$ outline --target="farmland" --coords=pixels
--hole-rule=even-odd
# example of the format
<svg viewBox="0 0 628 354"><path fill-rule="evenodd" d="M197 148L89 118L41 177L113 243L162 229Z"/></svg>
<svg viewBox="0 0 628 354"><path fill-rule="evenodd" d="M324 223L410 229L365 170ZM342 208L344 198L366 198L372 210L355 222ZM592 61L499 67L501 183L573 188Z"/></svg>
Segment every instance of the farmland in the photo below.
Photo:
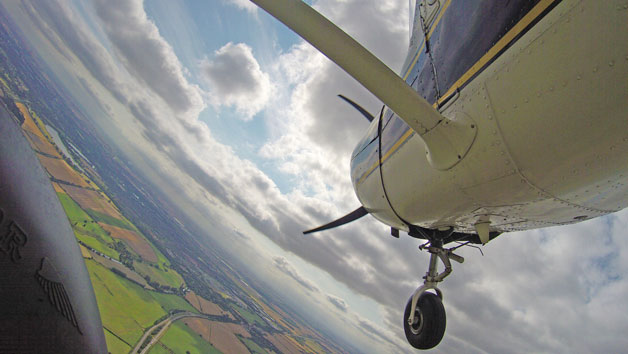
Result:
<svg viewBox="0 0 628 354"><path fill-rule="evenodd" d="M203 296L188 288L185 279L173 266L172 259L168 259L121 210L100 186L67 162L69 158L60 153L48 136L30 116L24 116L23 129L44 168L50 176L52 185L66 213L81 249L94 288L109 351L113 353L128 353L152 325L177 312L203 313L211 318L186 318L173 322L156 344L150 348L150 353L175 352L221 353L322 352L326 350L310 337L303 337L304 333L314 333L302 327L288 324L295 322L282 311L271 309L252 288L240 282L241 276L223 262L214 263L212 275L202 275L203 279L211 279L212 284L232 284L215 289L199 288ZM26 105L20 112L29 111ZM194 264L206 258L197 258ZM149 235L154 238L154 232L148 231Z"/></svg>
<svg viewBox="0 0 628 354"><path fill-rule="evenodd" d="M189 350L189 353L200 353L217 354L221 352L210 344L180 322L175 322L161 339L157 345L153 346L149 353L185 353Z"/></svg>
<svg viewBox="0 0 628 354"><path fill-rule="evenodd" d="M131 248L131 249L143 259L147 261L156 263L158 260L157 256L148 242L134 231L113 226L102 223L99 225L112 237L118 239L124 240Z"/></svg>
<svg viewBox="0 0 628 354"><path fill-rule="evenodd" d="M150 292L145 290L138 285L113 273L93 260L85 260L92 281L102 319L103 325L111 331L129 343L135 343L142 335L145 328L150 327L154 321L167 314L160 304L151 296Z"/></svg>
<svg viewBox="0 0 628 354"><path fill-rule="evenodd" d="M181 321L193 331L202 338L210 343L219 350L224 353L248 353L246 346L238 339L237 335L249 338L250 334L240 325L217 322L199 318L187 318Z"/></svg>
<svg viewBox="0 0 628 354"><path fill-rule="evenodd" d="M0 7L0 17L3 21L0 31L0 56L5 60L0 67L0 100L21 124L24 133L48 175L67 216L80 248L93 285L109 353L128 353L151 325L180 312L203 313L204 319L195 318L175 321L156 345L151 348L151 353L180 353L247 352L261 353L308 351L342 352L334 344L306 326L286 308L252 290L244 281L246 276L237 272L219 248L198 241L202 233L180 215L154 187L146 184L141 174L95 132L81 107L54 82L29 56L34 52L21 47L20 39L7 32L11 25ZM45 126L57 132L54 141Z"/></svg>
<svg viewBox="0 0 628 354"><path fill-rule="evenodd" d="M185 299L193 306L199 311L205 314L218 316L222 316L226 315L233 318L230 313L225 311L217 305L195 294L194 291L190 291L185 295Z"/></svg>

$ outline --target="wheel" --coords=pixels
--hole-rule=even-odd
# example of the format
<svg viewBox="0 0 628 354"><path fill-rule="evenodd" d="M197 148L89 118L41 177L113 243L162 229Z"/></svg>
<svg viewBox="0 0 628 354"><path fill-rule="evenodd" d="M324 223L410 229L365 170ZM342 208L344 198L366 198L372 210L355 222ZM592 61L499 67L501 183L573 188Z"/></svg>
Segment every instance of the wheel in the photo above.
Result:
<svg viewBox="0 0 628 354"><path fill-rule="evenodd" d="M413 325L409 325L407 320L410 316L412 297L407 303L404 314L404 329L407 340L414 348L421 349L430 349L439 344L444 335L446 324L446 316L444 307L440 298L436 295L429 292L425 292L419 297L416 308Z"/></svg>

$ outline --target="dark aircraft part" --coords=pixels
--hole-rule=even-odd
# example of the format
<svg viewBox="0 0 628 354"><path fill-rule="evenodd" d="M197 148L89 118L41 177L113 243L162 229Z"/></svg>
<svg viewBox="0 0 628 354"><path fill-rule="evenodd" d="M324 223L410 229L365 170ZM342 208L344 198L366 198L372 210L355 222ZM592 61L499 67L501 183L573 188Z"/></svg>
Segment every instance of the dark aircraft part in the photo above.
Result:
<svg viewBox="0 0 628 354"><path fill-rule="evenodd" d="M407 322L411 310L412 298L410 298L405 309L403 321L405 334L408 341L414 348L421 349L430 349L438 345L443 338L446 326L446 316L444 307L439 296L429 292L425 292L419 298L416 306L414 319L411 325Z"/></svg>
<svg viewBox="0 0 628 354"><path fill-rule="evenodd" d="M415 225L409 225L410 231L409 229L408 235L412 237L432 241L440 241L443 245L452 242L469 242L475 244L482 244L482 243L478 235L473 233L455 232L451 229L446 230L430 229L423 228ZM492 240L502 234L500 233L502 232L492 231L489 234L489 240Z"/></svg>
<svg viewBox="0 0 628 354"><path fill-rule="evenodd" d="M370 122L375 118L374 116L358 104L352 100L341 94L338 94L338 98L339 97L352 106L357 110Z"/></svg>
<svg viewBox="0 0 628 354"><path fill-rule="evenodd" d="M337 227L348 223L358 219L368 214L367 210L363 207L359 207L359 208L348 214L336 220L322 226L309 230L303 232L303 234L307 234L311 233L325 230Z"/></svg>
<svg viewBox="0 0 628 354"><path fill-rule="evenodd" d="M69 222L49 179L19 127L4 106L0 106L0 353L106 353L107 349L101 321L89 275Z"/></svg>

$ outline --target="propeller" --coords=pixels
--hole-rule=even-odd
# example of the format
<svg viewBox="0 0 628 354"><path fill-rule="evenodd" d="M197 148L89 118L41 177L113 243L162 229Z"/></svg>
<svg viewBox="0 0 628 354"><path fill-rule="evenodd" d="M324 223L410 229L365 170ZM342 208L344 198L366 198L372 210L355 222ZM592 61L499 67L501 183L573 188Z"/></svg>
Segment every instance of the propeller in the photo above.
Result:
<svg viewBox="0 0 628 354"><path fill-rule="evenodd" d="M370 122L375 118L374 116L358 104L352 100L341 94L338 94L338 98L339 97L352 106L357 110Z"/></svg>
<svg viewBox="0 0 628 354"><path fill-rule="evenodd" d="M362 206L350 213L340 218L329 223L310 230L304 231L303 235L311 233L325 230L337 227L348 223L356 220L368 214L368 211Z"/></svg>
<svg viewBox="0 0 628 354"><path fill-rule="evenodd" d="M338 27L301 0L250 0L286 25L335 63L377 97L422 138L426 146L427 158L431 166L439 170L448 170L462 160L473 144L477 133L476 125L467 115L458 115L451 119L443 116L415 90L374 55Z"/></svg>

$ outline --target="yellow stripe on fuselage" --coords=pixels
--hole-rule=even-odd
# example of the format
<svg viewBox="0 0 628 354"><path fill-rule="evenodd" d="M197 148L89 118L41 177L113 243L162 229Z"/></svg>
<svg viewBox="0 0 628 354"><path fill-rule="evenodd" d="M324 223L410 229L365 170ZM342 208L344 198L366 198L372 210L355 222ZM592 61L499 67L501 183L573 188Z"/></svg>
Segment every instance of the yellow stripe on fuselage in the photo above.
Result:
<svg viewBox="0 0 628 354"><path fill-rule="evenodd" d="M451 0L447 0L443 7L440 11L439 14L435 20L431 27L431 29L428 33L427 38L428 41L437 26L440 20L450 4ZM421 46L417 52L417 53L412 63L407 70L407 71L403 77L405 81L414 67L416 65L425 45L425 38Z"/></svg>
<svg viewBox="0 0 628 354"><path fill-rule="evenodd" d="M362 183L366 177L370 175L377 166L387 160L390 155L394 153L415 131L408 129L383 157L382 155L380 160L372 165L367 171L358 181L358 185Z"/></svg>
<svg viewBox="0 0 628 354"><path fill-rule="evenodd" d="M483 56L464 74L454 83L446 93L439 98L438 103L440 103L452 94L458 88L462 86L480 70L531 23L549 7L549 6L557 0L542 0L509 31Z"/></svg>
<svg viewBox="0 0 628 354"><path fill-rule="evenodd" d="M433 104L435 108L455 91L455 89L462 86L480 70L531 23L547 9L555 0L542 0L508 32L483 56L464 74L452 85L450 89ZM412 136L413 130L409 128L395 143L388 152L384 155L368 169L366 173L358 180L357 184L360 185L378 166L382 164L393 154ZM443 7L428 34L428 40L433 32L445 11L450 4L451 0L448 0ZM424 41L415 58L404 76L405 81L416 64L425 44Z"/></svg>

